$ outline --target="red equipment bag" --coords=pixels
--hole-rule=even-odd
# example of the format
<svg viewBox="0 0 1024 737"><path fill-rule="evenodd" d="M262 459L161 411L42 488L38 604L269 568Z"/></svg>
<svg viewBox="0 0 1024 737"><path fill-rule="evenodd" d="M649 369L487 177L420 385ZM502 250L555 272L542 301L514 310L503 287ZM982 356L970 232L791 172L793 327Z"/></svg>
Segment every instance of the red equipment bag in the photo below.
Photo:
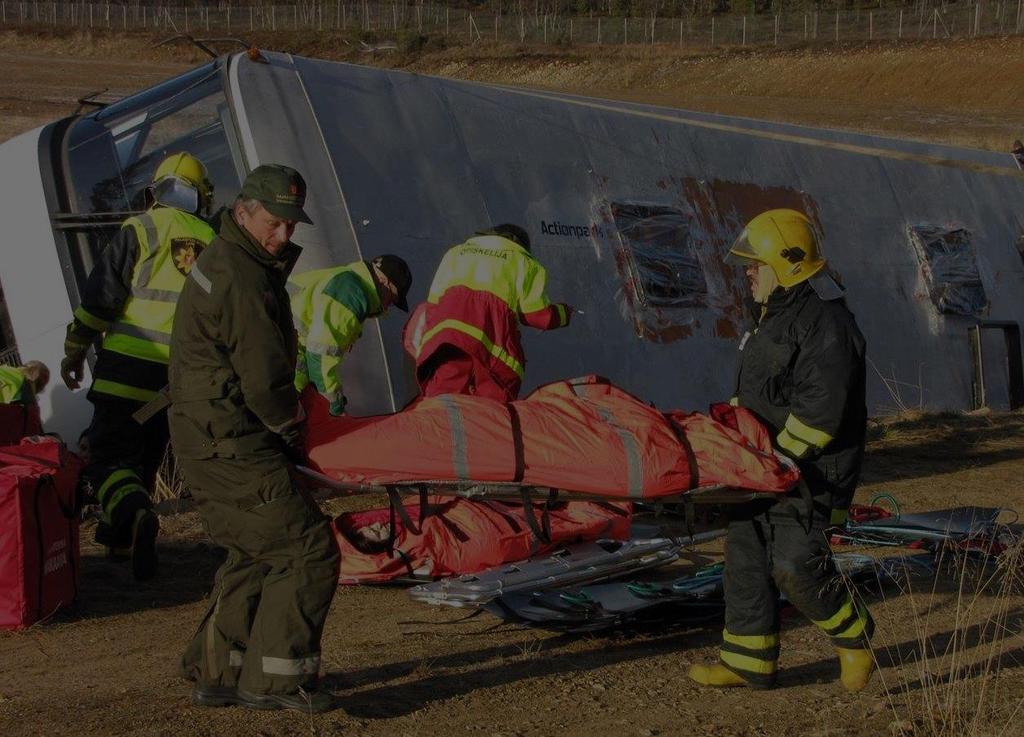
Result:
<svg viewBox="0 0 1024 737"><path fill-rule="evenodd" d="M335 537L341 552L339 583L350 584L382 582L409 576L436 578L479 571L498 565L549 553L566 544L604 538L624 540L629 538L632 507L630 503L604 503L580 502L558 503L544 513L545 542L539 541L526 519L527 510L521 504L495 501L475 501L458 498L428 496L424 501L406 503L404 515L395 515L390 509L378 509L342 514L334 520ZM372 526L393 526L386 540L368 541L361 532ZM417 524L421 504L425 504L426 514ZM402 517L413 522L411 529Z"/></svg>
<svg viewBox="0 0 1024 737"><path fill-rule="evenodd" d="M39 406L35 403L29 404L11 403L9 404L0 404L0 446L4 446L17 444L22 438L42 434Z"/></svg>
<svg viewBox="0 0 1024 737"><path fill-rule="evenodd" d="M17 446L0 447L0 629L21 629L49 616L62 607L73 603L77 593L79 562L79 521L76 500L76 487L81 461L54 438L44 437L20 442Z"/></svg>

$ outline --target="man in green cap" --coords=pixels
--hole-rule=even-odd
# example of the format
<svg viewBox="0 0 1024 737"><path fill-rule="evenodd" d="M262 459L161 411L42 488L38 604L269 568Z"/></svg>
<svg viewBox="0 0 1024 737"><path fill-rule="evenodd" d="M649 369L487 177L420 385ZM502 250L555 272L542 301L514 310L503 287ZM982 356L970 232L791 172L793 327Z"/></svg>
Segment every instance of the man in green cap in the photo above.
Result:
<svg viewBox="0 0 1024 737"><path fill-rule="evenodd" d="M311 223L303 209L307 188L299 172L281 165L262 165L249 174L232 208L223 214L218 235L195 264L179 299L171 346L169 421L173 447L211 539L227 550L227 558L217 574L208 612L182 659L183 674L194 681L193 704L322 712L334 707L333 695L317 689L322 629L336 587L339 557L325 516L292 485L292 465L303 461L302 428L304 417L294 384L297 341L285 282L301 250L290 239L298 222Z"/></svg>

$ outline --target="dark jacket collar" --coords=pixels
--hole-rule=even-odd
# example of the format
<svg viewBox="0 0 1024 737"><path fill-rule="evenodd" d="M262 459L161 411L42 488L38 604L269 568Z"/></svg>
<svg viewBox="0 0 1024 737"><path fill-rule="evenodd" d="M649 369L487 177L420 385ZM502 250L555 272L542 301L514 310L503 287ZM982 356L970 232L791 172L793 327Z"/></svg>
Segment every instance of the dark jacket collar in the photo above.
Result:
<svg viewBox="0 0 1024 737"><path fill-rule="evenodd" d="M764 316L780 312L805 300L809 295L813 293L813 289L808 282L804 281L788 289L779 287L770 295L765 305Z"/></svg>
<svg viewBox="0 0 1024 737"><path fill-rule="evenodd" d="M287 243L279 255L275 256L271 254L251 237L248 232L235 221L231 210L225 210L222 215L218 235L226 242L239 247L248 255L266 268L282 272L285 277L289 275L302 252L302 248L292 242Z"/></svg>

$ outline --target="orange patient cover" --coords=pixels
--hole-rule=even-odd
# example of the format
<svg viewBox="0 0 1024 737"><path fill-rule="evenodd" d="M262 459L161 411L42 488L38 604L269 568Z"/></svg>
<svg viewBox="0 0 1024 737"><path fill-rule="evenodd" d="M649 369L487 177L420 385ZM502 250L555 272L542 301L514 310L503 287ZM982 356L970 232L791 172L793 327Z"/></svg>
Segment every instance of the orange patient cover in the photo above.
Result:
<svg viewBox="0 0 1024 737"><path fill-rule="evenodd" d="M543 385L523 400L505 404L481 397L452 395L423 399L397 414L359 418L330 416L324 399L309 391L302 397L309 420L306 445L311 467L339 481L374 485L400 481L508 481L623 499L652 499L699 487L720 485L762 492L786 492L798 481L798 470L781 462L772 452L769 433L746 409L714 404L709 415L672 411L664 414L601 378L592 376Z"/></svg>

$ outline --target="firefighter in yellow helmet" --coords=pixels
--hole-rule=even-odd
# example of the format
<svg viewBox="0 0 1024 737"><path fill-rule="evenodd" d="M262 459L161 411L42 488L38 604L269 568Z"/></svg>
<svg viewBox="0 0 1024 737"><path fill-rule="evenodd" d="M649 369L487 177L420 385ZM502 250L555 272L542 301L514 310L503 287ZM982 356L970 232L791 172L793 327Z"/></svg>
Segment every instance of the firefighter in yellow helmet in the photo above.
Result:
<svg viewBox="0 0 1024 737"><path fill-rule="evenodd" d="M753 411L773 433L777 450L797 463L803 479L798 489L783 498L748 503L731 514L725 552L725 626L718 664L692 666L688 675L702 685L768 687L775 685L779 650L779 592L832 638L841 663L841 681L849 691L865 687L875 666L868 644L874 622L862 601L853 597L836 573L825 529L844 520L859 477L865 441L865 342L820 252L817 236L808 218L795 210L775 209L753 218L731 248L727 261L744 264L754 300L761 306L758 324L740 343L741 358L733 403Z"/></svg>
<svg viewBox="0 0 1024 737"><path fill-rule="evenodd" d="M181 152L168 155L159 165L145 194L147 210L126 220L102 252L88 278L67 333L60 376L68 387L76 390L81 384L88 347L101 338L88 399L94 404L94 416L85 436L92 456L81 474L104 511L95 539L112 551L130 549L134 577L142 581L156 573L156 538L160 527L148 495L167 444L166 412L159 413L140 426L131 416L166 385L170 340L177 299L193 263L214 235L202 217L211 208L213 191L204 164L191 154Z"/></svg>

